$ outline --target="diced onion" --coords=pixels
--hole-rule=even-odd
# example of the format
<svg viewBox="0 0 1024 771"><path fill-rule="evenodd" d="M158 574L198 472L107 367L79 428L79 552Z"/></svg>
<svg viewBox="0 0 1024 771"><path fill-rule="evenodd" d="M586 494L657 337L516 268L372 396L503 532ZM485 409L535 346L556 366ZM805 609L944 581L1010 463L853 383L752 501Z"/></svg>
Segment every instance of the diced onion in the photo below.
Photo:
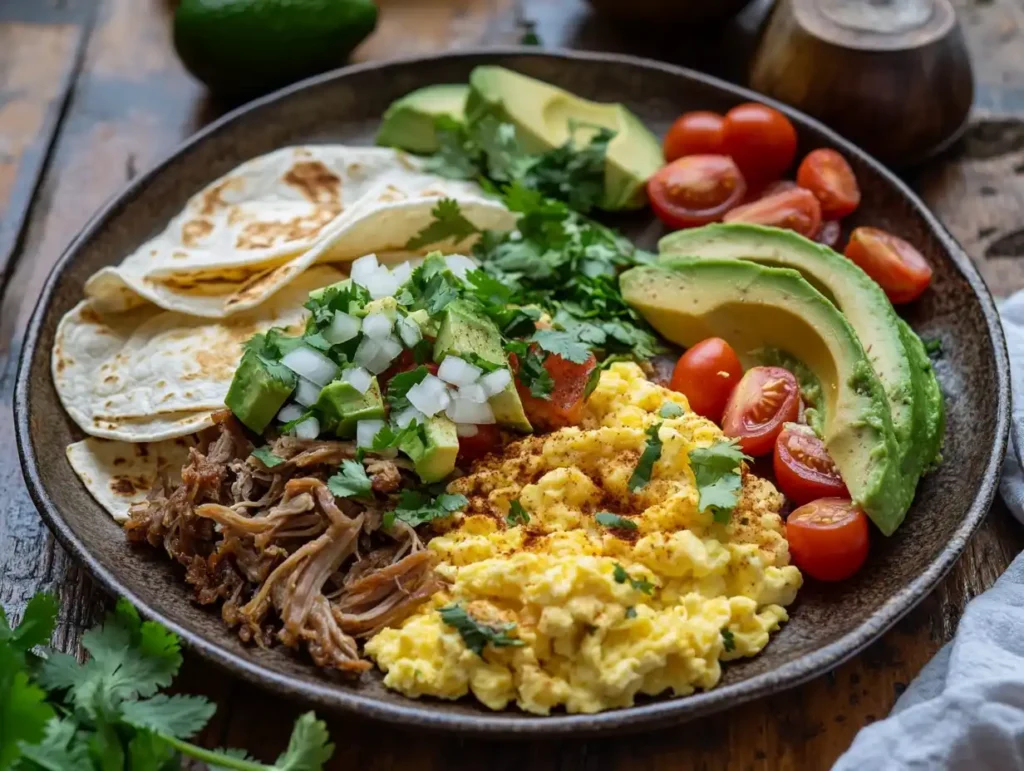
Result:
<svg viewBox="0 0 1024 771"><path fill-rule="evenodd" d="M365 368L357 366L358 367L350 367L342 372L342 380L348 383L360 393L363 394L369 389L373 376Z"/></svg>
<svg viewBox="0 0 1024 771"><path fill-rule="evenodd" d="M394 415L394 422L401 428L405 428L415 421L423 424L426 420L426 416L414 407L409 407Z"/></svg>
<svg viewBox="0 0 1024 771"><path fill-rule="evenodd" d="M478 264L472 259L466 256L457 254L449 255L444 258L447 266L451 272L459 278L465 280L467 272L478 269Z"/></svg>
<svg viewBox="0 0 1024 771"><path fill-rule="evenodd" d="M293 394L293 398L301 405L308 407L317 401L321 390L321 387L302 377L299 377L297 386Z"/></svg>
<svg viewBox="0 0 1024 771"><path fill-rule="evenodd" d="M286 353L281 360L282 364L294 372L318 385L323 386L332 381L337 376L338 368L334 362L322 353L306 345L302 345Z"/></svg>
<svg viewBox="0 0 1024 771"><path fill-rule="evenodd" d="M464 424L460 423L455 425L458 437L471 437L476 436L479 432L479 427L475 424Z"/></svg>
<svg viewBox="0 0 1024 771"><path fill-rule="evenodd" d="M283 406L277 415L277 419L283 423L289 423L301 417L305 411L302 407L294 403L290 403Z"/></svg>
<svg viewBox="0 0 1024 771"><path fill-rule="evenodd" d="M362 331L367 336L376 339L387 338L391 333L393 323L391 318L385 313L371 313L364 318L362 324Z"/></svg>
<svg viewBox="0 0 1024 771"><path fill-rule="evenodd" d="M396 325L399 336L406 347L411 348L417 344L422 338L422 332L418 323L406 316L399 315Z"/></svg>
<svg viewBox="0 0 1024 771"><path fill-rule="evenodd" d="M470 385L462 386L458 391L458 396L469 401L479 403L486 402L489 396L481 385L475 383Z"/></svg>
<svg viewBox="0 0 1024 771"><path fill-rule="evenodd" d="M397 281L400 286L406 283L411 277L413 266L408 262L404 262L395 266L391 271L393 278Z"/></svg>
<svg viewBox="0 0 1024 771"><path fill-rule="evenodd" d="M434 416L449 406L450 398L446 385L434 375L428 374L422 381L409 389L406 396L411 405L427 416Z"/></svg>
<svg viewBox="0 0 1024 771"><path fill-rule="evenodd" d="M511 372L505 368L501 368L493 371L481 377L479 383L487 394L489 398L505 390L512 380Z"/></svg>
<svg viewBox="0 0 1024 771"><path fill-rule="evenodd" d="M373 299L379 299L392 296L398 291L399 283L386 267L382 266L378 271L365 279L364 285Z"/></svg>
<svg viewBox="0 0 1024 771"><path fill-rule="evenodd" d="M492 424L496 422L494 415L489 403L485 402L479 403L473 402L461 397L457 397L452 399L446 410L446 414L454 423Z"/></svg>
<svg viewBox="0 0 1024 771"><path fill-rule="evenodd" d="M459 357L449 355L444 358L438 370L438 377L448 383L458 386L468 385L476 382L482 374L482 369L470 363Z"/></svg>
<svg viewBox="0 0 1024 771"><path fill-rule="evenodd" d="M356 432L357 446L366 449L372 449L373 441L376 436L384 427L384 421L380 420L363 420L356 423Z"/></svg>
<svg viewBox="0 0 1024 771"><path fill-rule="evenodd" d="M364 286L367 279L378 271L379 267L377 258L375 254L369 254L353 261L350 270L350 277L354 283Z"/></svg>
<svg viewBox="0 0 1024 771"><path fill-rule="evenodd" d="M296 436L301 439L315 439L319 436L320 430L320 425L318 419L313 416L309 416L294 426L294 431Z"/></svg>
<svg viewBox="0 0 1024 771"><path fill-rule="evenodd" d="M354 359L357 364L374 374L379 374L388 368L393 360L403 351L402 345L393 337L378 339L364 336L355 353Z"/></svg>
<svg viewBox="0 0 1024 771"><path fill-rule="evenodd" d="M359 318L340 311L335 311L334 316L329 326L322 333L325 339L332 344L338 344L346 342L356 337L360 330L362 321Z"/></svg>

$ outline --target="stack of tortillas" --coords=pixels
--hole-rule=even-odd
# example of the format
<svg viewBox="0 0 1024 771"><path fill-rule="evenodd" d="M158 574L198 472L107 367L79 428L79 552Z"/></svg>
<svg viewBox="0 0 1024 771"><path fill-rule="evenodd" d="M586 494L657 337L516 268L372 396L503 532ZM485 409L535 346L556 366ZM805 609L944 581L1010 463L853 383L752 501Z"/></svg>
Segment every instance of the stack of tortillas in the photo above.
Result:
<svg viewBox="0 0 1024 771"><path fill-rule="evenodd" d="M185 463L196 432L212 425L211 414L221 408L247 338L274 325L300 330L305 320L304 302L309 291L341 279L350 261L373 252L383 261L398 261L418 255L405 251L405 243L433 220L431 211L441 198L456 198L464 215L479 229L511 229L516 218L473 183L449 180L420 171L420 161L389 149L321 145L286 148L250 161L201 190L156 238L142 245L119 265L102 269L85 283L86 298L61 319L52 357L53 380L67 413L91 437L68 448L68 458L94 496L118 519L126 517L129 504L143 498L164 469L177 470ZM468 244L449 242L428 247L452 251Z"/></svg>

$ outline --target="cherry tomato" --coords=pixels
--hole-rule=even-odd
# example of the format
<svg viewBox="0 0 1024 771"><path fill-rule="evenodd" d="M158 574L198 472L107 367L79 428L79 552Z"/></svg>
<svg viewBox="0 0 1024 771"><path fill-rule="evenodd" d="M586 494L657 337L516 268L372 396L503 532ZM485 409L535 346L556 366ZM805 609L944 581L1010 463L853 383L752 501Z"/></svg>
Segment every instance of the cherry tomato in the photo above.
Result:
<svg viewBox="0 0 1024 771"><path fill-rule="evenodd" d="M809 430L786 424L776 440L773 466L778 486L785 495L800 506L820 498L835 497L849 497L849 492L822 441Z"/></svg>
<svg viewBox="0 0 1024 771"><path fill-rule="evenodd" d="M794 181L786 179L781 179L770 183L759 190L756 196L750 196L748 193L748 199L752 201L757 199L769 197L777 193L786 192L797 188L798 186Z"/></svg>
<svg viewBox="0 0 1024 771"><path fill-rule="evenodd" d="M803 188L796 188L777 193L731 210L722 218L726 222L745 222L789 229L807 237L812 237L817 233L821 223L820 204L813 194Z"/></svg>
<svg viewBox="0 0 1024 771"><path fill-rule="evenodd" d="M551 430L578 424L582 417L587 382L598 363L592 353L583 364L577 364L567 360L556 354L548 354L543 365L554 381L552 390L547 399L533 396L530 391L517 377L516 386L527 417L536 429ZM514 369L518 371L518 360L512 364Z"/></svg>
<svg viewBox="0 0 1024 771"><path fill-rule="evenodd" d="M803 572L820 581L839 581L847 579L857 572L866 560L869 547L869 531L867 516L848 499L838 498L823 498L798 508L789 515L786 525L787 537L793 562Z"/></svg>
<svg viewBox="0 0 1024 771"><path fill-rule="evenodd" d="M728 400L722 420L722 430L729 437L738 438L740 446L746 454L753 456L765 455L771 452L784 423L797 421L800 401L798 382L791 372L779 367L753 367L745 373Z"/></svg>
<svg viewBox="0 0 1024 771"><path fill-rule="evenodd" d="M817 233L813 239L818 242L834 250L839 243L841 236L841 223L837 220L824 220L821 224Z"/></svg>
<svg viewBox="0 0 1024 771"><path fill-rule="evenodd" d="M926 289L932 278L932 270L920 252L907 242L883 230L869 227L859 227L854 230L845 251L846 256L860 267L881 286L892 303L905 303L914 300Z"/></svg>
<svg viewBox="0 0 1024 771"><path fill-rule="evenodd" d="M786 116L774 109L758 103L746 103L735 107L726 114L723 131L723 144L726 152L734 159L747 180L753 183L766 183L780 178L793 162L796 153L797 137L794 127Z"/></svg>
<svg viewBox="0 0 1024 771"><path fill-rule="evenodd" d="M709 338L694 345L680 357L673 372L670 387L686 396L693 412L717 423L721 420L726 403L732 391L741 378L743 373L738 357L730 345L722 338Z"/></svg>
<svg viewBox="0 0 1024 771"><path fill-rule="evenodd" d="M746 191L745 180L733 160L725 155L691 155L680 158L664 167L654 174L647 183L647 190L654 212L669 228L681 228L700 225L719 220L731 208L740 203Z"/></svg>
<svg viewBox="0 0 1024 771"><path fill-rule="evenodd" d="M500 445L500 432L496 425L490 424L477 425L477 433L472 436L459 436L459 442L458 461L465 466L498 449Z"/></svg>
<svg viewBox="0 0 1024 771"><path fill-rule="evenodd" d="M852 213L860 203L861 195L855 175L848 162L835 150L824 148L811 151L803 160L798 169L796 178L799 185L811 191L820 201L823 216L827 218L840 219Z"/></svg>
<svg viewBox="0 0 1024 771"><path fill-rule="evenodd" d="M664 138L663 149L666 162L671 162L683 156L705 154L723 154L723 132L724 118L717 113L706 111L686 112L675 120Z"/></svg>

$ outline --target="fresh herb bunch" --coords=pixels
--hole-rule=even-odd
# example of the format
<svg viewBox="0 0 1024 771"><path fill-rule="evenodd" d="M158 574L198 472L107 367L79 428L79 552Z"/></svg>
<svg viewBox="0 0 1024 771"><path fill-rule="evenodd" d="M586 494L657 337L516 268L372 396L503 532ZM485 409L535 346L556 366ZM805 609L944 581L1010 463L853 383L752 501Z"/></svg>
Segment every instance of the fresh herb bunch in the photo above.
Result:
<svg viewBox="0 0 1024 771"><path fill-rule="evenodd" d="M725 524L729 522L731 514L738 502L742 481L742 461L752 461L750 457L744 454L735 440L721 440L706 448L698 448L690 451L688 457L694 474L699 496L698 512L711 511L715 522Z"/></svg>
<svg viewBox="0 0 1024 771"><path fill-rule="evenodd" d="M206 725L216 707L203 697L158 693L171 684L182 662L178 637L155 622L142 622L132 605L122 598L102 624L85 633L81 643L91 656L82 664L74 656L52 651L37 651L53 635L58 607L53 595L38 594L28 603L21 624L12 629L0 608L0 769L20 771L169 771L180 768L183 758L193 758L221 771L319 771L334 752L325 725L310 712L297 719L287 748L271 766L256 761L240 750L208 750L187 741Z"/></svg>

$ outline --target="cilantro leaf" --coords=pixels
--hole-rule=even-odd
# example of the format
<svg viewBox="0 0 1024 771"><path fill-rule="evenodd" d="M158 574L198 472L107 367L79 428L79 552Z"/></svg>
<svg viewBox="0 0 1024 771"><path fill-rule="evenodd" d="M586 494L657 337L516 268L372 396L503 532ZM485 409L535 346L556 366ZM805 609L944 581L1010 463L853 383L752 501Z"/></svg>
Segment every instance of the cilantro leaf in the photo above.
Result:
<svg viewBox="0 0 1024 771"><path fill-rule="evenodd" d="M421 424L414 419L404 429L392 424L387 424L380 429L373 439L372 450L378 453L392 449L398 449L418 435L422 428Z"/></svg>
<svg viewBox="0 0 1024 771"><path fill-rule="evenodd" d="M205 698L197 696L158 694L149 699L128 701L121 706L121 717L124 722L137 728L146 729L162 735L180 738L187 738L199 732L206 724L216 710L216 706Z"/></svg>
<svg viewBox="0 0 1024 771"><path fill-rule="evenodd" d="M338 472L327 480L327 485L331 493L338 497L373 498L372 483L362 463L352 460L343 460Z"/></svg>
<svg viewBox="0 0 1024 771"><path fill-rule="evenodd" d="M315 417L313 410L307 407L300 416L295 419L280 426L279 429L280 433L286 434L294 429L298 425L311 417Z"/></svg>
<svg viewBox="0 0 1024 771"><path fill-rule="evenodd" d="M453 239L453 243L458 243L470 236L479 232L478 228L463 214L457 200L446 198L439 201L431 212L434 220L410 239L405 246L406 250L417 251L426 246L444 241L448 239Z"/></svg>
<svg viewBox="0 0 1024 771"><path fill-rule="evenodd" d="M735 649L735 642L734 633L727 627L723 627L721 630L721 635L723 642L723 647L726 652L733 652Z"/></svg>
<svg viewBox="0 0 1024 771"><path fill-rule="evenodd" d="M655 462L660 458L662 451L662 442L658 434L662 425L660 422L652 425L645 431L648 437L645 447L629 480L628 485L631 492L635 493L646 485L650 480Z"/></svg>
<svg viewBox="0 0 1024 771"><path fill-rule="evenodd" d="M48 593L40 593L31 598L27 604L20 623L14 630L8 625L5 613L0 608L0 643L8 643L14 649L23 653L38 645L42 645L49 642L55 628L57 612L57 602L55 597Z"/></svg>
<svg viewBox="0 0 1024 771"><path fill-rule="evenodd" d="M306 712L298 718L293 729L286 751L279 756L274 764L274 771L321 771L323 766L331 757L334 751L325 723L317 718L314 712Z"/></svg>
<svg viewBox="0 0 1024 771"><path fill-rule="evenodd" d="M557 355L570 362L577 364L582 364L586 362L591 354L589 347L583 343L574 335L567 331L551 329L536 330L531 339L538 344L541 349Z"/></svg>
<svg viewBox="0 0 1024 771"><path fill-rule="evenodd" d="M942 340L939 338L924 339L923 342L924 348L929 357L936 358L941 358L943 354L943 349Z"/></svg>
<svg viewBox="0 0 1024 771"><path fill-rule="evenodd" d="M513 499L510 503L510 510L506 517L506 521L509 526L524 525L530 523L530 516L518 499Z"/></svg>
<svg viewBox="0 0 1024 771"><path fill-rule="evenodd" d="M439 145L438 151L426 160L424 170L452 179L472 179L480 173L478 157L479 151L469 139L466 128L463 123L447 115L436 116L434 123Z"/></svg>
<svg viewBox="0 0 1024 771"><path fill-rule="evenodd" d="M723 524L728 522L732 511L737 504L742 481L740 465L742 460L751 460L742 451L735 440L723 440L717 442L710 447L691 450L688 455L691 467L694 473L699 495L698 512L712 511L715 521Z"/></svg>
<svg viewBox="0 0 1024 771"><path fill-rule="evenodd" d="M600 511L595 516L595 521L599 524L608 528L630 530L637 530L638 526L633 520L607 511Z"/></svg>
<svg viewBox="0 0 1024 771"><path fill-rule="evenodd" d="M518 377L521 383L529 390L531 395L537 398L549 400L554 387L554 379L544 366L544 360L536 350L530 350L520 361L520 366Z"/></svg>
<svg viewBox="0 0 1024 771"><path fill-rule="evenodd" d="M23 663L14 648L0 645L0 768L9 768L20 754L19 743L36 743L42 739L54 714L52 707L46 703L46 692L30 680L28 672L22 671Z"/></svg>
<svg viewBox="0 0 1024 771"><path fill-rule="evenodd" d="M595 366L589 374L584 389L584 400L588 399L592 393L596 390L599 384L602 371L601 366Z"/></svg>
<svg viewBox="0 0 1024 771"><path fill-rule="evenodd" d="M540 155L530 166L523 179L525 185L551 197L566 201L572 209L585 213L601 202L605 187L605 158L609 144L616 134L611 130L570 121L570 139L562 145ZM577 146L574 136L582 128L597 128L588 144L583 147Z"/></svg>
<svg viewBox="0 0 1024 771"><path fill-rule="evenodd" d="M413 369L395 374L388 383L386 398L391 408L392 413L399 412L411 406L407 398L407 394L410 389L424 380L430 372L426 366L421 365Z"/></svg>
<svg viewBox="0 0 1024 771"><path fill-rule="evenodd" d="M484 648L488 643L497 648L504 647L519 647L525 644L521 639L509 636L509 632L515 630L517 624L511 623L496 625L490 625L476 620L457 602L439 609L439 613L444 623L455 628L459 633L467 647L481 657Z"/></svg>
<svg viewBox="0 0 1024 771"><path fill-rule="evenodd" d="M468 499L460 494L452 494L444 493L432 500L426 495L420 492L412 490L403 490L400 494L398 505L393 511L384 513L383 524L385 529L392 527L397 520L414 527L439 519L447 517L453 513L465 508L468 504Z"/></svg>
<svg viewBox="0 0 1024 771"><path fill-rule="evenodd" d="M90 760L89 745L78 733L78 727L73 718L52 718L47 725L43 739L37 744L21 744L20 749L23 757L46 771L65 771L69 769L88 769L94 767Z"/></svg>
<svg viewBox="0 0 1024 771"><path fill-rule="evenodd" d="M633 589L649 595L653 594L654 585L645 579L633 579L621 564L615 562L613 576L616 583L623 584L628 581L630 585Z"/></svg>
<svg viewBox="0 0 1024 771"><path fill-rule="evenodd" d="M637 613L635 607L631 606L626 608L625 613L625 619L633 619L637 617Z"/></svg>
<svg viewBox="0 0 1024 771"><path fill-rule="evenodd" d="M684 414L684 409L679 405L673 402L665 402L659 410L659 416L665 419L672 419L680 417Z"/></svg>
<svg viewBox="0 0 1024 771"><path fill-rule="evenodd" d="M267 469L272 468L285 462L285 459L273 453L269 446L264 446L257 448L252 451L251 456L257 458Z"/></svg>

